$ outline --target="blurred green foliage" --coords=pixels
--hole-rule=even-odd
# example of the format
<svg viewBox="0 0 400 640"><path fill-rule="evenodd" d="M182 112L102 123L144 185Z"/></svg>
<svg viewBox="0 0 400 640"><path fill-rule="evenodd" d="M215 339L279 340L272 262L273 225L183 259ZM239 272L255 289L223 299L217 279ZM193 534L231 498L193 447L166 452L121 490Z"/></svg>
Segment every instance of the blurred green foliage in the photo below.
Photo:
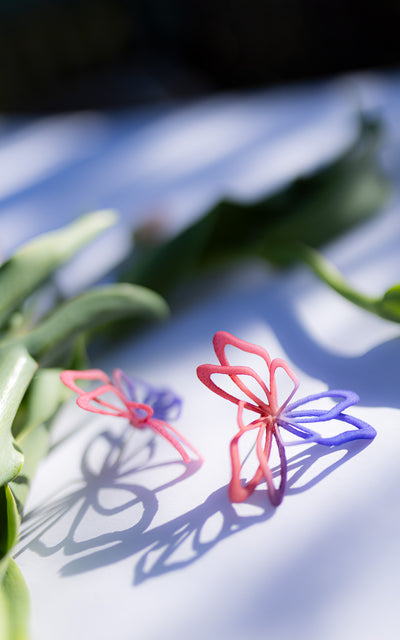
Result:
<svg viewBox="0 0 400 640"><path fill-rule="evenodd" d="M179 284L191 282L197 275L226 264L256 258L284 268L302 258L299 248L304 246L317 249L379 211L387 200L392 188L381 169L377 157L377 150L381 137L381 126L378 120L362 118L358 135L352 144L337 158L311 175L299 178L275 193L259 200L247 203L230 200L222 200L190 226L171 239L160 243L136 244L133 256L133 263L130 268L123 272L122 279L149 287L163 295L169 295Z"/></svg>
<svg viewBox="0 0 400 640"><path fill-rule="evenodd" d="M60 368L70 366L75 355L81 351L80 345L75 349L76 340L93 328L123 317L162 318L168 314L167 305L159 295L143 288L127 284L116 284L87 291L72 300L62 301L49 311L46 316L34 321L31 310L36 298L40 299L41 287L53 274L55 270L94 237L114 223L115 215L107 210L85 216L63 229L40 236L31 241L0 267L0 355L1 359L0 380L0 640L23 640L28 637L28 599L27 590L22 576L10 555L17 538L23 508L32 477L40 460L48 451L51 422L58 408L69 394L59 378Z"/></svg>

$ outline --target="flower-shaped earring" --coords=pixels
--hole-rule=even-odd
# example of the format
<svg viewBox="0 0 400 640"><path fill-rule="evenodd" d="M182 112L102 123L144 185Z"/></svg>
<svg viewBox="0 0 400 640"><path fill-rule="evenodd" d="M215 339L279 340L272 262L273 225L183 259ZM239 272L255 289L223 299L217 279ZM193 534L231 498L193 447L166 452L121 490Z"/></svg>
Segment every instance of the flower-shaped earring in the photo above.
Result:
<svg viewBox="0 0 400 640"><path fill-rule="evenodd" d="M112 381L100 368L82 371L66 370L60 374L61 381L69 388L78 394L77 403L79 407L95 413L120 417L127 419L133 427L140 429L149 428L166 439L178 451L185 463L189 463L191 459L183 445L189 448L202 462L202 457L188 440L169 424L169 420L176 419L180 413L182 402L172 391L164 389L158 390L137 378L128 377L121 369L114 369ZM87 393L75 383L80 379L103 383ZM119 405L109 402L104 396L111 393L119 401Z"/></svg>
<svg viewBox="0 0 400 640"><path fill-rule="evenodd" d="M220 396L238 405L238 421L239 431L230 442L230 452L232 468L232 475L229 487L229 497L232 502L242 502L251 495L260 482L265 480L271 505L277 506L281 503L284 495L287 477L287 463L285 449L286 444L298 444L302 442L312 442L328 446L340 445L355 439L373 439L377 433L372 426L359 419L344 413L344 410L358 402L358 396L350 391L334 390L311 395L291 403L291 401L299 385L298 378L283 359L272 360L266 350L256 345L243 341L224 331L220 331L215 334L213 342L219 365L204 364L197 368L197 376L208 388ZM242 468L238 451L240 437L252 430L257 430L256 448L258 467L253 477L245 484L241 484L240 475ZM228 344L242 351L259 356L266 363L269 373L269 386L252 368L245 366L234 366L230 364L225 352ZM332 420L337 420L355 427L334 436L328 437L322 435L307 426L316 422L323 423ZM281 368L293 383L293 390L282 404L278 403L276 383L276 371ZM214 374L222 374L228 376L248 399L243 400L229 393L217 385L211 378ZM276 443L280 460L280 482L277 489L274 484L272 473L268 464L273 439ZM305 405L324 398L337 399L336 405L329 409L306 408ZM246 385L241 376L250 377L258 384L261 392L259 397ZM281 436L281 427L296 437L291 443L283 443ZM243 416L244 409L257 414L256 419L245 425Z"/></svg>

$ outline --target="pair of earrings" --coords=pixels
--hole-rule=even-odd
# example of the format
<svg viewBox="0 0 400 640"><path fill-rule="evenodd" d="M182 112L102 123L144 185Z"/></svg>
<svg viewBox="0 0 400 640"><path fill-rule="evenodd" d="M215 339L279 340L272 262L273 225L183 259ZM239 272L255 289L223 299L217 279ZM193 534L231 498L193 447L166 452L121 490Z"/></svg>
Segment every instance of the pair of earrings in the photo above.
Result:
<svg viewBox="0 0 400 640"><path fill-rule="evenodd" d="M237 405L238 409L237 419L239 430L230 442L232 474L229 486L229 497L232 502L244 502L262 481L266 482L270 503L277 507L284 497L287 475L286 446L302 443L316 443L330 447L340 445L358 439L374 439L376 430L366 422L343 412L360 400L354 392L340 390L328 391L308 396L299 400L291 401L299 386L298 378L283 359L271 359L266 349L240 339L224 331L219 331L214 335L213 344L219 365L205 364L197 368L197 376L209 389L223 398ZM127 419L134 428L142 429L149 428L166 439L178 452L186 464L190 462L189 450L202 460L201 456L189 441L169 423L178 417L181 409L181 400L169 390L158 390L138 379L129 377L119 369L114 370L112 380L100 369L83 371L68 370L61 373L61 379L64 384L78 394L77 404L82 408L100 414L118 416ZM252 478L244 485L240 479L242 468L239 453L239 439L249 431L255 431L258 466ZM234 347L241 351L261 357L269 372L268 384L251 367L231 365L226 354L226 346ZM311 428L314 423L325 423L332 420L336 420L352 427L334 436L324 436ZM292 390L282 403L278 402L276 373L281 369L292 383ZM275 486L269 460L273 443L277 446L280 463L280 481L278 487ZM212 379L212 375L227 376L237 386L239 398L218 386ZM324 398L336 399L336 404L328 409L313 408L312 404ZM101 383L94 390L87 392L77 385L76 380L87 380ZM104 399L110 392L120 400L121 407ZM289 443L282 439L282 429L293 436ZM247 422L244 418L245 411L255 414L256 418ZM247 379L252 381L252 388L246 383ZM253 387L258 387L258 393L253 392Z"/></svg>

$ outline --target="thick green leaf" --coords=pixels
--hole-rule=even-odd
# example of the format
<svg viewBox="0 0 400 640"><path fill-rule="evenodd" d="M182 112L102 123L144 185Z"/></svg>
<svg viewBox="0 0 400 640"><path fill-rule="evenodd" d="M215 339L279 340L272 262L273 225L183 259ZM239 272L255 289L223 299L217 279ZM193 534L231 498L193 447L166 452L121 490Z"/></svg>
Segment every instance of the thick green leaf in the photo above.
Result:
<svg viewBox="0 0 400 640"><path fill-rule="evenodd" d="M363 120L358 138L348 150L333 162L310 176L299 179L273 195L255 202L243 203L226 200L221 202L199 220L177 236L163 244L143 250L142 254L128 274L124 274L122 279L147 286L165 295L180 282L188 279L204 268L244 258L260 257L276 264L285 265L296 260L295 250L299 242L314 247L322 245L377 211L387 199L390 186L380 170L376 157L376 147L380 136L379 125L375 122Z"/></svg>
<svg viewBox="0 0 400 640"><path fill-rule="evenodd" d="M116 217L112 211L101 211L83 216L71 224L59 230L47 233L37 237L25 245L0 267L0 326L9 319L12 313L25 299L29 295L50 276L57 267L72 257L76 252L93 238L107 228L114 224Z"/></svg>
<svg viewBox="0 0 400 640"><path fill-rule="evenodd" d="M24 463L19 475L8 484L16 500L19 512L21 513L26 500L33 476L39 463L47 453L50 445L50 428L51 422L61 403L68 397L69 392L60 380L60 369L41 369L35 376L27 393L26 406L24 413L24 420L17 433L16 440L24 456Z"/></svg>
<svg viewBox="0 0 400 640"><path fill-rule="evenodd" d="M21 440L21 446L24 456L24 464L19 474L8 485L14 498L20 519L21 519L23 510L30 488L33 477L39 464L49 451L50 445L50 432L48 424L42 423L27 433L25 437Z"/></svg>
<svg viewBox="0 0 400 640"><path fill-rule="evenodd" d="M34 329L23 337L19 339L34 357L40 360L44 358L48 361L50 357L65 347L82 332L121 318L162 318L167 316L168 308L164 300L157 294L145 288L128 284L116 284L91 290L65 303L55 310Z"/></svg>
<svg viewBox="0 0 400 640"><path fill-rule="evenodd" d="M396 322L400 322L400 284L397 284L386 291L382 298L379 302L380 315Z"/></svg>
<svg viewBox="0 0 400 640"><path fill-rule="evenodd" d="M65 399L66 390L59 377L60 369L43 369L37 373L29 388L24 415L26 421L17 438L25 459L21 472L7 485L0 486L0 640L23 640L28 638L29 595L21 573L9 554L16 540L23 506L25 502L33 475L41 459L47 454L49 446L49 421L54 415L61 402Z"/></svg>
<svg viewBox="0 0 400 640"><path fill-rule="evenodd" d="M56 412L62 402L69 397L69 393L65 386L61 383L60 376L62 369L56 368L40 368L36 373L31 383L25 398L24 397L23 418L17 425L14 421L13 432L14 436L19 446L21 445L23 438L40 424L48 421Z"/></svg>
<svg viewBox="0 0 400 640"><path fill-rule="evenodd" d="M23 462L23 455L16 447L12 433L12 425L19 406L37 367L36 363L22 344L6 345L0 350L0 468L0 486L5 484L19 472Z"/></svg>
<svg viewBox="0 0 400 640"><path fill-rule="evenodd" d="M20 522L20 517L15 499L8 485L4 485L0 487L0 559L4 558L9 552L15 543Z"/></svg>
<svg viewBox="0 0 400 640"><path fill-rule="evenodd" d="M28 640L29 636L28 626L30 607L28 590L22 575L16 563L11 559L7 559L7 567L0 585L0 636L1 640Z"/></svg>

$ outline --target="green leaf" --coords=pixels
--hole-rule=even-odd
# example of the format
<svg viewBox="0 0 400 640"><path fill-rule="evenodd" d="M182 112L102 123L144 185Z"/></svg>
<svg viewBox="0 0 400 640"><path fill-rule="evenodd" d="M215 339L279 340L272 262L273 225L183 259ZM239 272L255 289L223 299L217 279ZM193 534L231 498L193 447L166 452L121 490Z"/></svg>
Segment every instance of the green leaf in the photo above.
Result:
<svg viewBox="0 0 400 640"><path fill-rule="evenodd" d="M28 433L34 429L39 425L48 421L56 412L62 402L68 398L69 393L65 386L61 383L60 376L62 369L56 368L42 368L36 372L24 400L23 414L23 418L17 426L14 421L13 432L14 436L19 446Z"/></svg>
<svg viewBox="0 0 400 640"><path fill-rule="evenodd" d="M55 310L34 329L23 337L19 339L33 356L40 360L49 359L60 350L64 350L80 333L94 327L100 326L121 318L162 318L167 316L168 308L164 300L157 294L145 288L128 284L116 284L91 290L65 303Z"/></svg>
<svg viewBox="0 0 400 640"><path fill-rule="evenodd" d="M392 320L396 322L400 322L400 284L397 284L386 291L379 302L379 307L380 315L388 319Z"/></svg>
<svg viewBox="0 0 400 640"><path fill-rule="evenodd" d="M59 378L60 370L48 370L44 369L37 374L29 389L26 410L24 414L27 419L23 429L19 432L17 440L24 457L24 462L21 472L7 485L0 486L0 558L4 558L8 554L15 543L23 508L34 473L41 459L47 454L49 447L49 422L66 396L66 390Z"/></svg>
<svg viewBox="0 0 400 640"><path fill-rule="evenodd" d="M388 182L380 170L376 156L376 148L380 135L380 128L377 122L364 120L361 123L358 139L340 157L312 175L298 179L280 191L258 201L246 203L229 200L221 201L200 219L177 236L163 244L145 249L128 274L124 274L122 279L147 286L165 295L182 281L187 280L202 270L216 265L249 258L261 258L280 265L287 265L295 260L294 249L299 242L314 247L322 245L377 211L386 200L390 191Z"/></svg>
<svg viewBox="0 0 400 640"><path fill-rule="evenodd" d="M60 380L60 369L41 369L35 376L28 391L24 419L16 435L16 440L24 456L24 464L19 474L9 484L17 504L20 515L27 497L31 482L38 465L48 452L50 444L50 431L51 421L63 401L69 396L69 392Z"/></svg>
<svg viewBox="0 0 400 640"><path fill-rule="evenodd" d="M15 499L8 485L3 485L0 489L0 559L4 558L9 552L15 543L20 522L20 517Z"/></svg>
<svg viewBox="0 0 400 640"><path fill-rule="evenodd" d="M0 326L9 319L13 311L49 277L56 268L69 259L82 247L98 234L115 223L116 215L111 211L100 211L83 216L71 224L59 230L40 235L25 245L0 267Z"/></svg>
<svg viewBox="0 0 400 640"><path fill-rule="evenodd" d="M14 418L27 388L35 372L37 365L24 346L20 344L5 346L0 351L0 472L0 486L5 484L18 474L23 462L23 456L16 446L12 433L12 426Z"/></svg>
<svg viewBox="0 0 400 640"><path fill-rule="evenodd" d="M49 426L43 422L27 433L21 441L21 446L24 456L24 464L19 474L8 485L14 498L20 519L21 519L23 510L29 491L33 477L39 464L49 451L50 445L50 437Z"/></svg>
<svg viewBox="0 0 400 640"><path fill-rule="evenodd" d="M17 566L9 556L10 551L15 543L22 513L22 508L25 502L32 478L39 462L47 454L49 446L49 421L66 395L66 389L59 379L60 369L43 369L37 373L28 391L24 415L26 419L25 427L18 433L18 442L25 457L21 473L7 485L0 486L0 640L24 640L28 638L29 596L24 580Z"/></svg>
<svg viewBox="0 0 400 640"><path fill-rule="evenodd" d="M16 563L11 559L7 559L7 567L0 585L0 636L1 640L28 640L29 636L28 626L30 609L29 594L28 590L22 575Z"/></svg>

